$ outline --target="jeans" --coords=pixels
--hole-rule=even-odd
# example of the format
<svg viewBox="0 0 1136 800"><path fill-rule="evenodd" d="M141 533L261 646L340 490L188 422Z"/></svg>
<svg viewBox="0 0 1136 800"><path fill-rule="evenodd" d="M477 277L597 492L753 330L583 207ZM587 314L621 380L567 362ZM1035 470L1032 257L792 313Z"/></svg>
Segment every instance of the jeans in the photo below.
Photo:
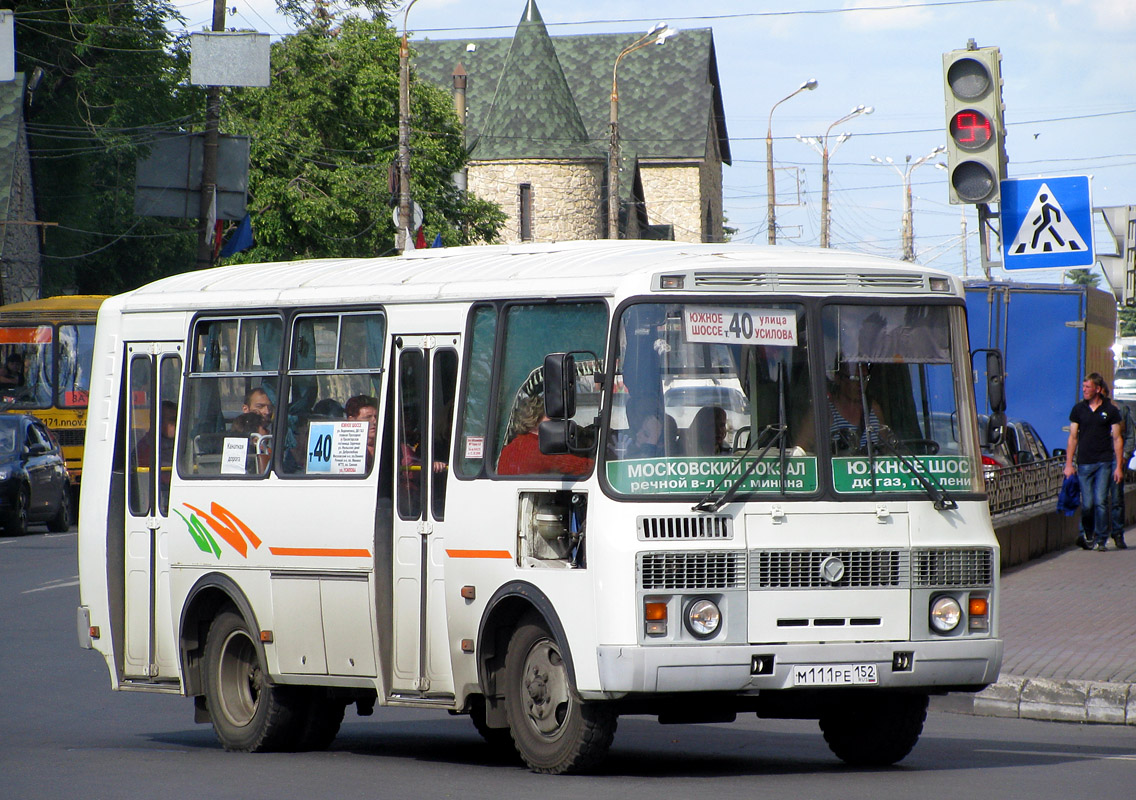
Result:
<svg viewBox="0 0 1136 800"><path fill-rule="evenodd" d="M1124 492L1125 486L1123 482L1118 484L1110 479L1108 500L1111 511L1111 527L1110 534L1115 540L1123 536L1125 524L1125 511Z"/></svg>
<svg viewBox="0 0 1136 800"><path fill-rule="evenodd" d="M1112 461L1077 465L1077 474L1081 490L1081 536L1086 538L1089 543L1107 544L1110 530L1110 522L1108 515L1107 498L1114 468Z"/></svg>

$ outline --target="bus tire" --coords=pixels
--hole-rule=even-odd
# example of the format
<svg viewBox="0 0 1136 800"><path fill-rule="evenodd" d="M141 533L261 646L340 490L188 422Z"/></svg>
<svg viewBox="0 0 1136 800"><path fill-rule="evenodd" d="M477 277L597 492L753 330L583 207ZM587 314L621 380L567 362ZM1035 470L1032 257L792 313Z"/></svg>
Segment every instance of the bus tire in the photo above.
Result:
<svg viewBox="0 0 1136 800"><path fill-rule="evenodd" d="M819 724L830 750L843 761L851 766L878 767L894 765L909 754L919 739L926 716L928 696L924 694L872 693L841 704L821 716Z"/></svg>
<svg viewBox="0 0 1136 800"><path fill-rule="evenodd" d="M578 773L591 769L603 759L613 740L618 717L606 703L582 701L574 691L562 654L561 647L542 620L527 616L510 638L505 661L505 702L510 731L518 753L534 772L550 774Z"/></svg>
<svg viewBox="0 0 1136 800"><path fill-rule="evenodd" d="M241 615L232 609L225 609L213 620L207 636L204 655L206 701L215 734L226 750L245 752L263 752L292 749L298 734L297 698L295 690L270 683L250 628Z"/></svg>
<svg viewBox="0 0 1136 800"><path fill-rule="evenodd" d="M54 533L60 533L68 531L70 526L71 516L70 510L71 504L70 498L71 494L71 489L67 486L61 494L60 505L56 515L49 519L46 523L48 530Z"/></svg>
<svg viewBox="0 0 1136 800"><path fill-rule="evenodd" d="M7 534L13 536L23 536L27 534L28 523L29 491L26 486L20 486L13 499L13 505L5 517L4 526Z"/></svg>
<svg viewBox="0 0 1136 800"><path fill-rule="evenodd" d="M302 704L303 712L295 745L295 749L302 751L319 751L326 750L336 738L345 714L346 702L328 697L326 690L315 688L306 690Z"/></svg>

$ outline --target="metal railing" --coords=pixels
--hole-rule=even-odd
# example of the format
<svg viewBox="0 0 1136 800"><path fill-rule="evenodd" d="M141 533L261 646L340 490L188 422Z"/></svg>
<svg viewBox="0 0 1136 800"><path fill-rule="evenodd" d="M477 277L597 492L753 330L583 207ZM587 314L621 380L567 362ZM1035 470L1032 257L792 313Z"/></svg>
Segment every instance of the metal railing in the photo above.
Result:
<svg viewBox="0 0 1136 800"><path fill-rule="evenodd" d="M986 470L985 481L991 517L1043 506L1048 510L1055 510L1057 497L1063 481L1064 457L1055 457L1034 463ZM1136 483L1136 471L1128 471L1125 484Z"/></svg>

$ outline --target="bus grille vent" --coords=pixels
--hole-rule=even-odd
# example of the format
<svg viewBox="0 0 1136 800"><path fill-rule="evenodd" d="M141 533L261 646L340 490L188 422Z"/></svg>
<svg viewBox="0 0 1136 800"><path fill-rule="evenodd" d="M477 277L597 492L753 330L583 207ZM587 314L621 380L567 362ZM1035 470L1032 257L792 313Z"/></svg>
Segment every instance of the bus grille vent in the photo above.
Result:
<svg viewBox="0 0 1136 800"><path fill-rule="evenodd" d="M637 521L638 540L659 540L713 539L720 540L733 539L732 518L728 516L663 516L659 517L640 517Z"/></svg>
<svg viewBox="0 0 1136 800"><path fill-rule="evenodd" d="M746 555L744 551L713 551L709 552L678 552L640 553L638 558L639 584L641 589L652 591L667 590L713 590L740 589L745 587Z"/></svg>
<svg viewBox="0 0 1136 800"><path fill-rule="evenodd" d="M796 550L775 551L751 550L749 586L751 590L845 588L901 588L907 585L909 573L908 555L905 550L826 550L822 551ZM834 583L826 575L825 565L832 558L838 559L840 568L837 572L827 571L828 576L840 574Z"/></svg>
<svg viewBox="0 0 1136 800"><path fill-rule="evenodd" d="M791 272L724 272L702 271L695 273L694 282L696 288L721 288L792 292L827 291L853 291L858 290L899 293L922 292L928 290L923 275L908 273L867 274L851 272L831 272L813 271Z"/></svg>
<svg viewBox="0 0 1136 800"><path fill-rule="evenodd" d="M932 587L984 586L993 585L993 551L987 547L975 549L921 549L913 551L913 586L921 588Z"/></svg>

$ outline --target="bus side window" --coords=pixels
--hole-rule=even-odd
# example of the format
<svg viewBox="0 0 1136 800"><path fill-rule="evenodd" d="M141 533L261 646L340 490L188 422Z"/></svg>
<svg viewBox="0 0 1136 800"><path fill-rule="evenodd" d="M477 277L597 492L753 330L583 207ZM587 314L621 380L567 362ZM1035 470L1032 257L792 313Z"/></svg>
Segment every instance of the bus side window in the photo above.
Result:
<svg viewBox="0 0 1136 800"><path fill-rule="evenodd" d="M488 434L490 399L497 333L498 310L490 305L475 306L471 313L469 344L467 355L467 381L459 431L459 440L454 466L459 476L470 478L484 475L485 452Z"/></svg>
<svg viewBox="0 0 1136 800"><path fill-rule="evenodd" d="M282 429L271 442L271 454L279 452L278 471L284 477L362 477L370 473L375 460L374 454L377 431L378 395L381 383L385 329L385 316L377 311L336 314L302 315L297 317L291 333L288 370L288 396ZM363 440L353 434L342 438L336 431L347 429L356 430L360 421L368 424Z"/></svg>
<svg viewBox="0 0 1136 800"><path fill-rule="evenodd" d="M598 354L603 352L607 323L607 308L602 302L563 302L534 304L511 304L505 311L503 359L500 368L492 449L498 475L549 474L581 475L591 470L592 459L574 455L544 456L537 450L535 429L543 414L544 377L543 372L544 357L549 353L587 351ZM575 420L586 435L599 412L599 393L592 376L600 366L581 356L577 358L576 392L577 406Z"/></svg>
<svg viewBox="0 0 1136 800"><path fill-rule="evenodd" d="M264 424L255 433L271 432L275 426L279 399L279 368L282 348L281 321L278 317L263 316L219 319L198 319L190 343L190 367L180 408L181 420L178 453L178 473L184 477L225 476L247 476L245 460L234 459L234 440L249 438L231 432L232 425L242 414L258 414ZM224 458L228 448L230 459Z"/></svg>

